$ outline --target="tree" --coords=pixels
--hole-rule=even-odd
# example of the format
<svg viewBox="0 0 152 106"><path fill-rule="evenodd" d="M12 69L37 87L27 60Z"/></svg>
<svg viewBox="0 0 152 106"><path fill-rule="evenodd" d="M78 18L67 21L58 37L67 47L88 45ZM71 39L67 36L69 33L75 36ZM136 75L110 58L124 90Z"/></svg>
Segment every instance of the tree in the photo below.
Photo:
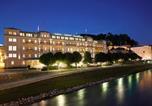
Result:
<svg viewBox="0 0 152 106"><path fill-rule="evenodd" d="M109 61L107 59L107 55L104 53L101 52L95 55L95 62L102 62Z"/></svg>
<svg viewBox="0 0 152 106"><path fill-rule="evenodd" d="M73 62L75 62L77 68L77 64L82 60L82 57L80 53L76 51L74 52L73 53Z"/></svg>
<svg viewBox="0 0 152 106"><path fill-rule="evenodd" d="M67 65L70 66L70 63L71 65L74 61L73 60L73 54L68 52L66 53L64 53L64 60Z"/></svg>
<svg viewBox="0 0 152 106"><path fill-rule="evenodd" d="M40 56L39 61L43 64L47 66L47 69L49 65L54 63L55 62L54 59L53 55L50 51L49 53L45 53Z"/></svg>
<svg viewBox="0 0 152 106"><path fill-rule="evenodd" d="M92 62L92 60L91 53L86 51L84 54L84 58L83 62L87 64Z"/></svg>

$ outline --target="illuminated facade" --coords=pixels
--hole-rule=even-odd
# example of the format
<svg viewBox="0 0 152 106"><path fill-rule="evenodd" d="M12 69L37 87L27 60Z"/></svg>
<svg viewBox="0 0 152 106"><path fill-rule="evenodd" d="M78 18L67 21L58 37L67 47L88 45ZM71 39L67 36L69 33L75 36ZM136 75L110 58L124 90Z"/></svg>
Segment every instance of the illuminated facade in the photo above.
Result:
<svg viewBox="0 0 152 106"><path fill-rule="evenodd" d="M6 56L5 47L4 46L0 44L0 68L4 68L5 66L5 60Z"/></svg>
<svg viewBox="0 0 152 106"><path fill-rule="evenodd" d="M31 65L29 61L30 60L35 61L33 60L38 60L41 54L48 52L56 53L57 52L64 52L62 53L68 52L72 52L77 51L81 53L83 55L85 51L89 51L92 55L93 58L97 52L107 52L107 48L106 43L105 41L96 41L89 37L84 37L75 35L63 34L52 34L48 32L43 31L37 32L27 32L14 28L6 28L4 34L6 51L7 57L5 63L6 68L13 67L26 67L27 65ZM34 63L32 64L37 64L35 63Z"/></svg>
<svg viewBox="0 0 152 106"><path fill-rule="evenodd" d="M142 58L142 60L152 60L152 46L150 45L146 45L144 46L133 47L130 49Z"/></svg>

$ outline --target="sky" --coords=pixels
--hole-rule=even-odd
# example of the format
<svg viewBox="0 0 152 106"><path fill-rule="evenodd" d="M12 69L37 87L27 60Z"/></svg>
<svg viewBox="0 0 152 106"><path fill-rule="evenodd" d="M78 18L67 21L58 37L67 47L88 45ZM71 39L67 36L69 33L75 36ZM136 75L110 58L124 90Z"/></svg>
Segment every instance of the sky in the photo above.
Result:
<svg viewBox="0 0 152 106"><path fill-rule="evenodd" d="M42 31L48 31L52 33L65 33L72 34L81 33L85 33L87 28L87 33L94 34L102 33L106 33L110 32L116 34L124 33L129 35L132 38L136 40L141 44L152 44L152 0L0 0L0 43L3 43L3 36L5 27L13 27L21 29L25 31L37 31L38 25Z"/></svg>

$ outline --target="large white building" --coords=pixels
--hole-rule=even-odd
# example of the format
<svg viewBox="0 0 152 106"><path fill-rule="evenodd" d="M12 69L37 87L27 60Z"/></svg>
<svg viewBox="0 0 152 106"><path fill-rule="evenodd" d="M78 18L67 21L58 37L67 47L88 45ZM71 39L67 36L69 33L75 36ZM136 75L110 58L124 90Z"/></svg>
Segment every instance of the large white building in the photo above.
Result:
<svg viewBox="0 0 152 106"><path fill-rule="evenodd" d="M69 52L79 51L82 55L87 51L91 53L92 55L92 57L94 57L96 53L102 52L106 52L107 50L106 42L104 41L98 41L94 40L90 37L84 37L76 35L58 34L53 34L45 31L33 32L22 31L22 30L14 28L6 28L5 31L4 36L5 40L4 47L5 45L6 55L5 66L6 68L17 67L25 67L29 65L31 66L33 63L35 66L36 62L33 60L38 60L41 54L48 52L56 53L57 52L64 52L62 53Z"/></svg>

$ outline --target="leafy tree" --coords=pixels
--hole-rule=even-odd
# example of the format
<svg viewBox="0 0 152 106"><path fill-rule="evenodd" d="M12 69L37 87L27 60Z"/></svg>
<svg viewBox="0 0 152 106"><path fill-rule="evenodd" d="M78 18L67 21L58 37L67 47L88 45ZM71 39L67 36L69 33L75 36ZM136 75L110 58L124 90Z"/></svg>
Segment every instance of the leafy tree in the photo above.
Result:
<svg viewBox="0 0 152 106"><path fill-rule="evenodd" d="M46 53L45 53L40 56L39 61L43 64L47 66L47 69L49 65L54 63L55 62L54 59L53 54L50 52Z"/></svg>
<svg viewBox="0 0 152 106"><path fill-rule="evenodd" d="M104 53L101 52L95 55L95 62L104 62L108 60L107 55Z"/></svg>
<svg viewBox="0 0 152 106"><path fill-rule="evenodd" d="M61 52L56 52L54 55L55 60L58 61L62 61L64 57L63 53Z"/></svg>
<svg viewBox="0 0 152 106"><path fill-rule="evenodd" d="M66 53L64 53L64 60L67 65L70 66L70 63L71 65L74 61L73 60L73 54L68 52Z"/></svg>
<svg viewBox="0 0 152 106"><path fill-rule="evenodd" d="M92 60L91 53L87 51L84 53L84 58L83 62L87 64L92 62Z"/></svg>
<svg viewBox="0 0 152 106"><path fill-rule="evenodd" d="M77 67L77 63L79 63L82 59L82 57L80 53L76 51L74 52L73 53L73 63L74 61Z"/></svg>

